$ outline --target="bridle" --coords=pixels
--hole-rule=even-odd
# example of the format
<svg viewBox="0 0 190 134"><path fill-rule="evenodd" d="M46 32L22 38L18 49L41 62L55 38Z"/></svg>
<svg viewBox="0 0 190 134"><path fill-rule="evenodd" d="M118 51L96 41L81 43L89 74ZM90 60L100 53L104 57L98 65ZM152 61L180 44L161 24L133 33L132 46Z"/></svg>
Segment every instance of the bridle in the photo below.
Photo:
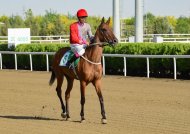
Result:
<svg viewBox="0 0 190 134"><path fill-rule="evenodd" d="M109 35L111 37L110 35L106 33L102 30L99 28L99 30L101 34L105 41L106 42L98 42L92 43L88 46L86 47L90 47L98 45L100 47L108 46L112 46L113 42L110 42L109 37L108 39ZM105 35L106 35L106 36L105 37Z"/></svg>
<svg viewBox="0 0 190 134"><path fill-rule="evenodd" d="M99 26L99 30L101 34L105 41L106 42L110 44L111 45L112 41L111 43L109 37L112 37L108 34L106 33L108 32L101 29L100 28Z"/></svg>
<svg viewBox="0 0 190 134"><path fill-rule="evenodd" d="M92 43L88 46L86 47L90 47L98 45L100 47L108 46L110 44L107 42L95 42L97 43Z"/></svg>
<svg viewBox="0 0 190 134"><path fill-rule="evenodd" d="M101 35L105 41L106 42L98 42L92 43L88 46L85 47L87 48L98 45L99 47L110 46L114 46L112 45L116 42L114 41L110 41L109 36L110 38L112 37L108 34L107 33L107 32L101 29L100 30L100 26L98 29ZM89 60L83 56L81 56L83 59L92 64L96 65L100 65L102 63L100 62L96 63Z"/></svg>

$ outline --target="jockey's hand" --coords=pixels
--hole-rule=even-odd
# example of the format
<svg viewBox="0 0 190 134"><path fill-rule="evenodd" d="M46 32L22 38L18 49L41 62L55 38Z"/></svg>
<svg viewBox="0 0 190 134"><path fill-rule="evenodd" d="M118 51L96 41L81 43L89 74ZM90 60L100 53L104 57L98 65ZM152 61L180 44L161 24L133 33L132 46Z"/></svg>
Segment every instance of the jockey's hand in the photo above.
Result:
<svg viewBox="0 0 190 134"><path fill-rule="evenodd" d="M85 42L87 43L85 44L89 46L91 44L89 42Z"/></svg>
<svg viewBox="0 0 190 134"><path fill-rule="evenodd" d="M94 36L91 36L90 39L90 44L94 43Z"/></svg>
<svg viewBox="0 0 190 134"><path fill-rule="evenodd" d="M80 39L79 44L81 44L82 46L83 42L82 39L81 41Z"/></svg>

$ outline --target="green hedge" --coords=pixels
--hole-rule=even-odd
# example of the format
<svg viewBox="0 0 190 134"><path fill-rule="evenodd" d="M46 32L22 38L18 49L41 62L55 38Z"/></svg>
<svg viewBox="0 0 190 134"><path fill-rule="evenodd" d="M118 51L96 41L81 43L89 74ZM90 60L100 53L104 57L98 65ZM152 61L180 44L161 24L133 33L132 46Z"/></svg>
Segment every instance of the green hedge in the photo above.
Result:
<svg viewBox="0 0 190 134"><path fill-rule="evenodd" d="M13 69L14 67L14 63L15 65L14 60L14 55L3 54L2 56L3 62L3 68ZM8 45L6 44L0 44L0 51L14 51L14 48L8 48Z"/></svg>
<svg viewBox="0 0 190 134"><path fill-rule="evenodd" d="M188 43L129 43L125 44L118 44L115 48L115 49L107 47L104 49L104 53L121 54L125 54L146 55L189 55L190 53L190 44ZM173 77L173 59L150 59L150 72L152 76L165 77ZM127 71L128 75L131 75L146 76L146 59L132 58L128 58L127 61ZM107 59L106 66L106 70L109 71L109 70L114 73L116 73L123 70L123 58L109 58L109 63ZM177 59L177 70L181 77L189 77L190 67L190 59ZM124 72L119 72L122 73Z"/></svg>
<svg viewBox="0 0 190 134"><path fill-rule="evenodd" d="M68 44L46 44L48 43L42 44L33 43L31 44L25 44L19 45L15 48L8 48L8 45L6 44L0 44L0 51L8 51L25 52L55 52L59 50L60 48L65 47L70 45ZM46 56L44 55L34 55L32 56L33 64L33 69L36 70L46 70ZM30 68L29 55L17 55L17 64L19 69L28 69ZM3 68L10 69L15 68L14 57L14 55L8 54L4 54L2 55L3 61ZM49 63L51 66L51 63L53 56L49 56Z"/></svg>
<svg viewBox="0 0 190 134"><path fill-rule="evenodd" d="M104 49L104 53L114 54L118 54L153 55L189 55L190 53L190 44L188 43L126 43L122 44L118 44L115 48L106 46ZM165 77L173 77L173 59L150 59L150 72L152 76ZM50 44L44 43L46 44L36 44L18 45L15 49L11 49L11 52L12 51L23 52L55 52L60 49L60 48L69 46L69 44ZM127 74L129 75L146 76L146 59L132 58L128 58L127 61ZM120 58L106 57L106 73L113 74L123 74L123 58ZM190 69L190 59L177 59L177 68L178 74L182 74L180 76L187 78L189 77ZM33 66L34 70L46 70L46 57L41 55L35 55L31 58L33 58ZM29 56L27 55L18 55L18 68L21 69L26 69L30 68L29 63ZM9 56L5 58L3 54L3 65L4 63L6 68L14 68L14 62L13 65L10 61L14 61L13 59L14 57L10 55L5 56ZM8 48L7 50L7 45L5 44L1 44L0 47L0 51L10 51ZM50 64L51 66L51 62L52 56L50 56Z"/></svg>
<svg viewBox="0 0 190 134"><path fill-rule="evenodd" d="M31 44L26 44L18 45L15 49L15 51L20 52L55 52L59 50L59 49L63 47L67 47L70 45L68 44L63 44L57 43L59 44L51 44L53 43L48 44L50 43L46 44L48 43L42 44L33 43Z"/></svg>
<svg viewBox="0 0 190 134"><path fill-rule="evenodd" d="M69 46L69 44L49 44L45 43L47 44L30 44L30 45L28 44L18 45L15 49L16 52L55 52L59 50L60 48ZM36 70L46 70L46 56L44 55L33 55L32 57L33 65L33 69ZM18 68L27 69L31 68L30 67L29 59L29 55L18 55ZM51 66L53 56L49 56L49 63Z"/></svg>

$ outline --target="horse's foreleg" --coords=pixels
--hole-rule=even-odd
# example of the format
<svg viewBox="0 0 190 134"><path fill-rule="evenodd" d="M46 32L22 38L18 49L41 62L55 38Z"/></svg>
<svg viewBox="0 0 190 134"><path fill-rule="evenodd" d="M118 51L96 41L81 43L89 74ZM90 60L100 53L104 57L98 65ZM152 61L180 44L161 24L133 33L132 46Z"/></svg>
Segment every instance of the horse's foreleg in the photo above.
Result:
<svg viewBox="0 0 190 134"><path fill-rule="evenodd" d="M62 96L62 92L61 88L63 81L63 76L58 76L57 79L57 85L56 89L58 97L60 101L62 110L61 116L64 118L66 118L66 115L65 106L63 102Z"/></svg>
<svg viewBox="0 0 190 134"><path fill-rule="evenodd" d="M95 87L97 94L99 98L101 109L102 119L102 123L105 124L107 123L105 112L104 103L103 96L101 92L101 81L99 80L95 80L97 81L93 82L93 84Z"/></svg>
<svg viewBox="0 0 190 134"><path fill-rule="evenodd" d="M81 118L81 122L84 122L85 120L84 115L84 111L85 97L85 92L86 82L82 81L81 80L80 85L81 99L81 113L80 114Z"/></svg>
<svg viewBox="0 0 190 134"><path fill-rule="evenodd" d="M66 105L66 109L67 119L68 121L70 117L69 112L69 103L70 93L73 87L73 85L74 79L69 79L71 78L66 77L67 79L68 85L67 83L67 88L65 92L65 97Z"/></svg>

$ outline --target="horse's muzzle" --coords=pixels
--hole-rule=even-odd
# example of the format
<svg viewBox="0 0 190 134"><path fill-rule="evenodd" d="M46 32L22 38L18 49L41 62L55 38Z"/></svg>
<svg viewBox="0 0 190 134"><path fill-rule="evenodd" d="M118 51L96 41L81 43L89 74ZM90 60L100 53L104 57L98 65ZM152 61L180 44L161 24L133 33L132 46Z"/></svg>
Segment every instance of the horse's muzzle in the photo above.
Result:
<svg viewBox="0 0 190 134"><path fill-rule="evenodd" d="M113 44L117 44L118 43L118 39L114 39L113 42Z"/></svg>
<svg viewBox="0 0 190 134"><path fill-rule="evenodd" d="M114 46L118 43L118 39L112 39L114 40L110 40L109 43L110 45Z"/></svg>

